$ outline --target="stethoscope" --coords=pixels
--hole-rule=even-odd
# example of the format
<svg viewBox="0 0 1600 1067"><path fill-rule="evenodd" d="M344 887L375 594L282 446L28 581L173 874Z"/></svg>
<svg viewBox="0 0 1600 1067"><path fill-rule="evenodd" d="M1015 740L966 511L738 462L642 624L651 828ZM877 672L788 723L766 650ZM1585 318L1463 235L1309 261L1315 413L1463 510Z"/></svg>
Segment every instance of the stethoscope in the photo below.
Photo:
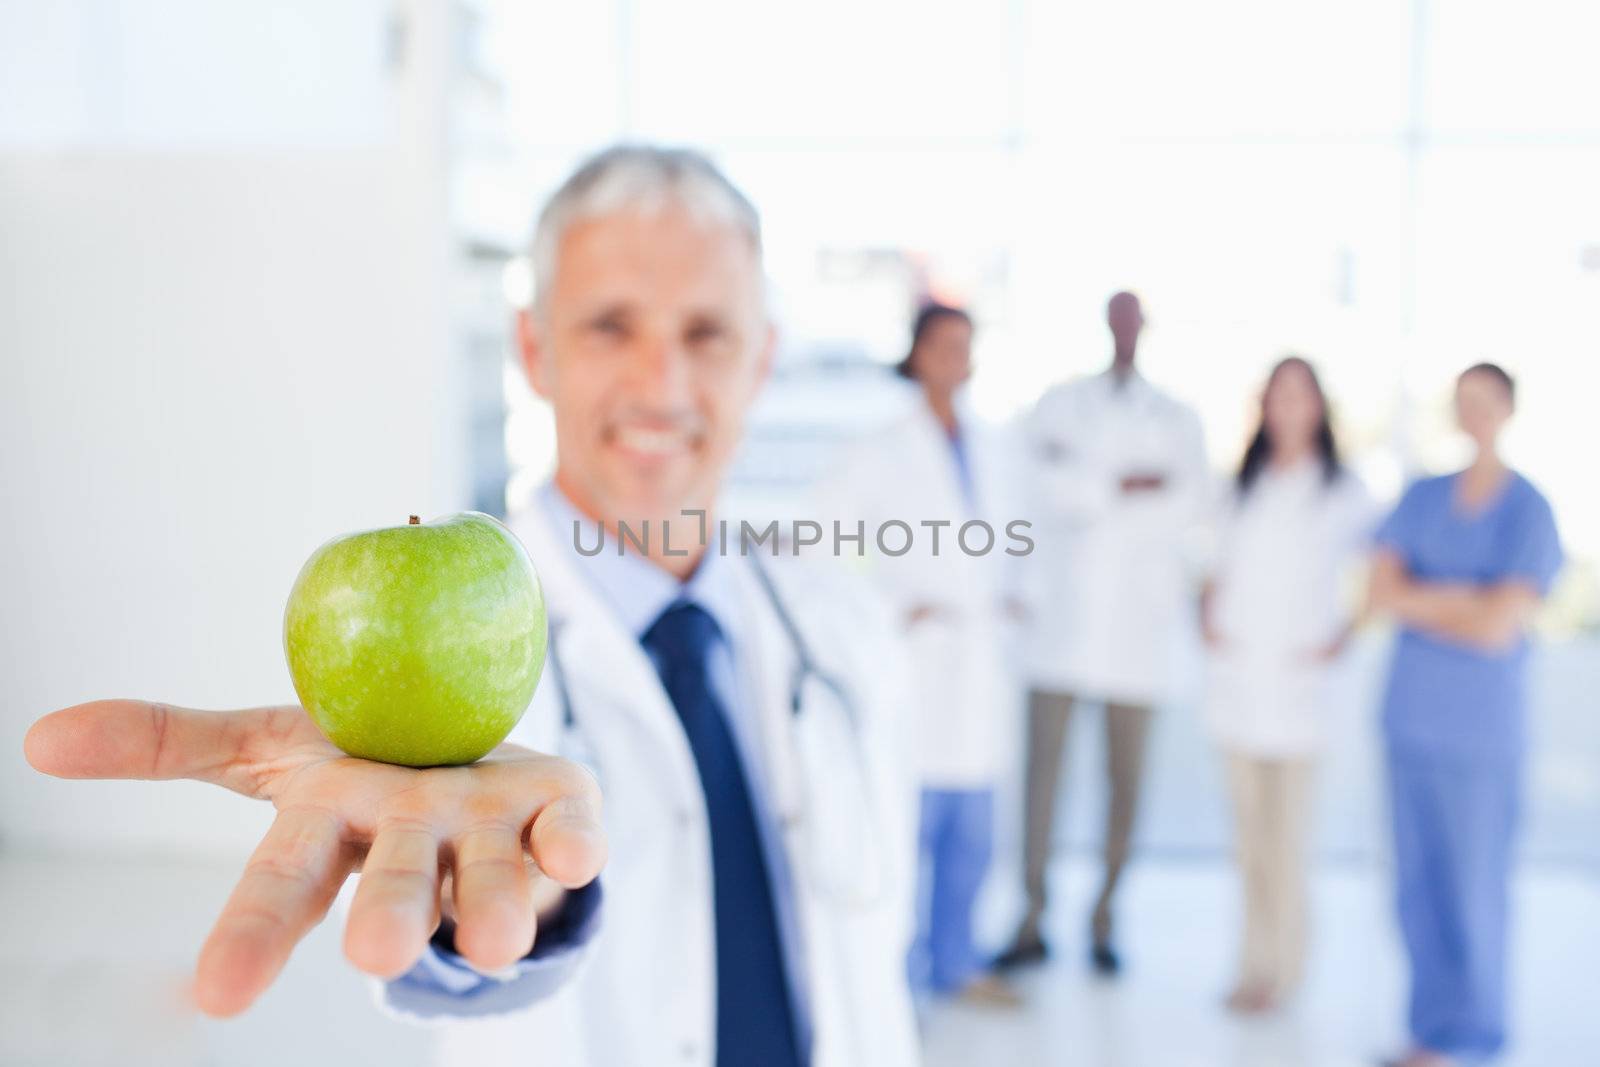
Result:
<svg viewBox="0 0 1600 1067"><path fill-rule="evenodd" d="M784 819L785 828L799 835L809 863L801 874L814 880L819 891L836 900L858 906L869 906L883 894L885 878L878 811L865 765L858 707L849 688L839 677L821 667L767 569L753 553L748 558L759 584L793 651L795 663L791 678L788 720L796 769L798 801ZM560 651L560 623L551 624L546 658L560 711L562 737L560 755L600 772L591 747L587 744ZM841 765L840 754L849 754Z"/></svg>

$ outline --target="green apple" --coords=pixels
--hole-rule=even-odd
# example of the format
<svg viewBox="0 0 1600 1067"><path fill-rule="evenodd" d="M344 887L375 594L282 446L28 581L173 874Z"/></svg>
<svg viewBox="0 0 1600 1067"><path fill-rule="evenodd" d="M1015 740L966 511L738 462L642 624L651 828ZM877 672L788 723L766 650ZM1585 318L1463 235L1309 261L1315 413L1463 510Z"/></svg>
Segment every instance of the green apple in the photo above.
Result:
<svg viewBox="0 0 1600 1067"><path fill-rule="evenodd" d="M409 524L338 537L319 548L304 565L289 595L284 624L285 651L294 685L304 707L330 741L352 756L408 766L462 765L481 758L505 738L529 705L543 668L547 644L546 610L536 572L524 547L506 527L483 513L463 513L422 525L414 515Z"/></svg>

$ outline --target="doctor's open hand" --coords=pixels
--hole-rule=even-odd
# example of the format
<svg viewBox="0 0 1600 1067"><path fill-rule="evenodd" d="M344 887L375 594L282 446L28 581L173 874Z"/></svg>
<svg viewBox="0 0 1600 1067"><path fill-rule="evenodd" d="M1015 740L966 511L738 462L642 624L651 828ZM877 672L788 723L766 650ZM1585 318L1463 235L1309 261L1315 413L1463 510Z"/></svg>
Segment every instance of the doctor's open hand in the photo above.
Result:
<svg viewBox="0 0 1600 1067"><path fill-rule="evenodd" d="M566 888L578 888L596 877L606 857L599 790L592 776L577 764L507 744L470 766L415 769L350 758L328 742L301 708L290 706L207 713L139 701L113 700L77 705L46 716L33 725L25 740L26 757L37 770L63 778L199 780L274 803L277 813L200 952L194 989L199 1008L211 1015L231 1015L246 1009L276 977L296 943L321 920L351 870L364 871L345 928L344 953L360 969L378 977L395 978L415 964L439 922L441 877L448 873L457 951L481 971L504 969L529 951L535 936L537 883L546 878Z"/></svg>

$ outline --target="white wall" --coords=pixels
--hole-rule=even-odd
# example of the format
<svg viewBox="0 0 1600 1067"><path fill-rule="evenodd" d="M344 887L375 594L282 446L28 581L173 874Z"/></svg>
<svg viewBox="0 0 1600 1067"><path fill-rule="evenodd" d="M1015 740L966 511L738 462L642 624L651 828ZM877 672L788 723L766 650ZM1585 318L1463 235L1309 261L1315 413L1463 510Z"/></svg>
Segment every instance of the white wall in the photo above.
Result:
<svg viewBox="0 0 1600 1067"><path fill-rule="evenodd" d="M0 728L0 838L10 843L151 849L248 847L267 811L203 786L60 782L34 774L20 755L24 729L39 713L80 700L117 695L157 697L198 707L233 707L293 699L279 637L283 603L300 563L323 540L341 532L459 508L468 492L447 313L449 248L444 215L445 52L441 5L419 0L411 12L405 64L381 74L373 135L338 144L270 144L182 148L92 142L44 148L12 142L0 155ZM0 42L0 62L29 41ZM360 32L386 34L377 19Z"/></svg>

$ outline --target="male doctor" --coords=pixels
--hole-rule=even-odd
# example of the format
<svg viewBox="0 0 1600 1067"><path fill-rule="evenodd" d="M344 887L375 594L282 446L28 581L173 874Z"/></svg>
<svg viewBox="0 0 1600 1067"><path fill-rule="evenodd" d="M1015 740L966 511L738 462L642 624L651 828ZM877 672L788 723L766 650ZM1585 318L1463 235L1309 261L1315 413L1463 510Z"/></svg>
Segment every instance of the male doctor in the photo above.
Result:
<svg viewBox="0 0 1600 1067"><path fill-rule="evenodd" d="M1056 386L1043 395L1025 425L1039 531L1037 549L1025 563L1030 613L1028 743L1025 794L1025 886L1028 908L1011 945L996 962L1001 969L1040 961L1048 954L1042 928L1059 769L1073 707L1080 699L1103 703L1109 786L1102 883L1092 911L1090 957L1095 971L1110 976L1121 968L1113 930L1113 898L1128 856L1152 706L1166 694L1175 631L1190 600L1182 550L1185 531L1201 514L1207 472L1201 426L1193 410L1149 383L1135 368L1137 344L1144 322L1140 301L1133 293L1119 292L1108 301L1107 320L1113 340L1113 362L1105 372Z"/></svg>
<svg viewBox="0 0 1600 1067"><path fill-rule="evenodd" d="M118 700L78 706L41 719L25 742L32 764L64 777L199 778L274 802L279 812L201 954L195 996L213 1014L241 1012L272 981L294 944L323 914L352 866L364 867L346 924L345 951L356 966L383 979L382 999L404 1016L461 1018L438 1033L445 1060L473 1064L902 1065L918 1056L902 963L909 938L910 799L892 763L891 713L903 706L907 680L863 603L835 581L722 545L714 535L719 487L775 348L765 309L759 223L751 205L707 160L690 152L623 146L590 159L556 192L540 217L532 250L538 292L518 328L525 371L555 413L558 458L554 479L512 524L539 568L550 612L551 654L544 682L510 743L472 767L411 770L342 757L296 707L212 714ZM638 531L650 523L648 541L619 548L619 521ZM567 751L595 772L544 754ZM590 556L599 526L606 529L605 550Z"/></svg>

